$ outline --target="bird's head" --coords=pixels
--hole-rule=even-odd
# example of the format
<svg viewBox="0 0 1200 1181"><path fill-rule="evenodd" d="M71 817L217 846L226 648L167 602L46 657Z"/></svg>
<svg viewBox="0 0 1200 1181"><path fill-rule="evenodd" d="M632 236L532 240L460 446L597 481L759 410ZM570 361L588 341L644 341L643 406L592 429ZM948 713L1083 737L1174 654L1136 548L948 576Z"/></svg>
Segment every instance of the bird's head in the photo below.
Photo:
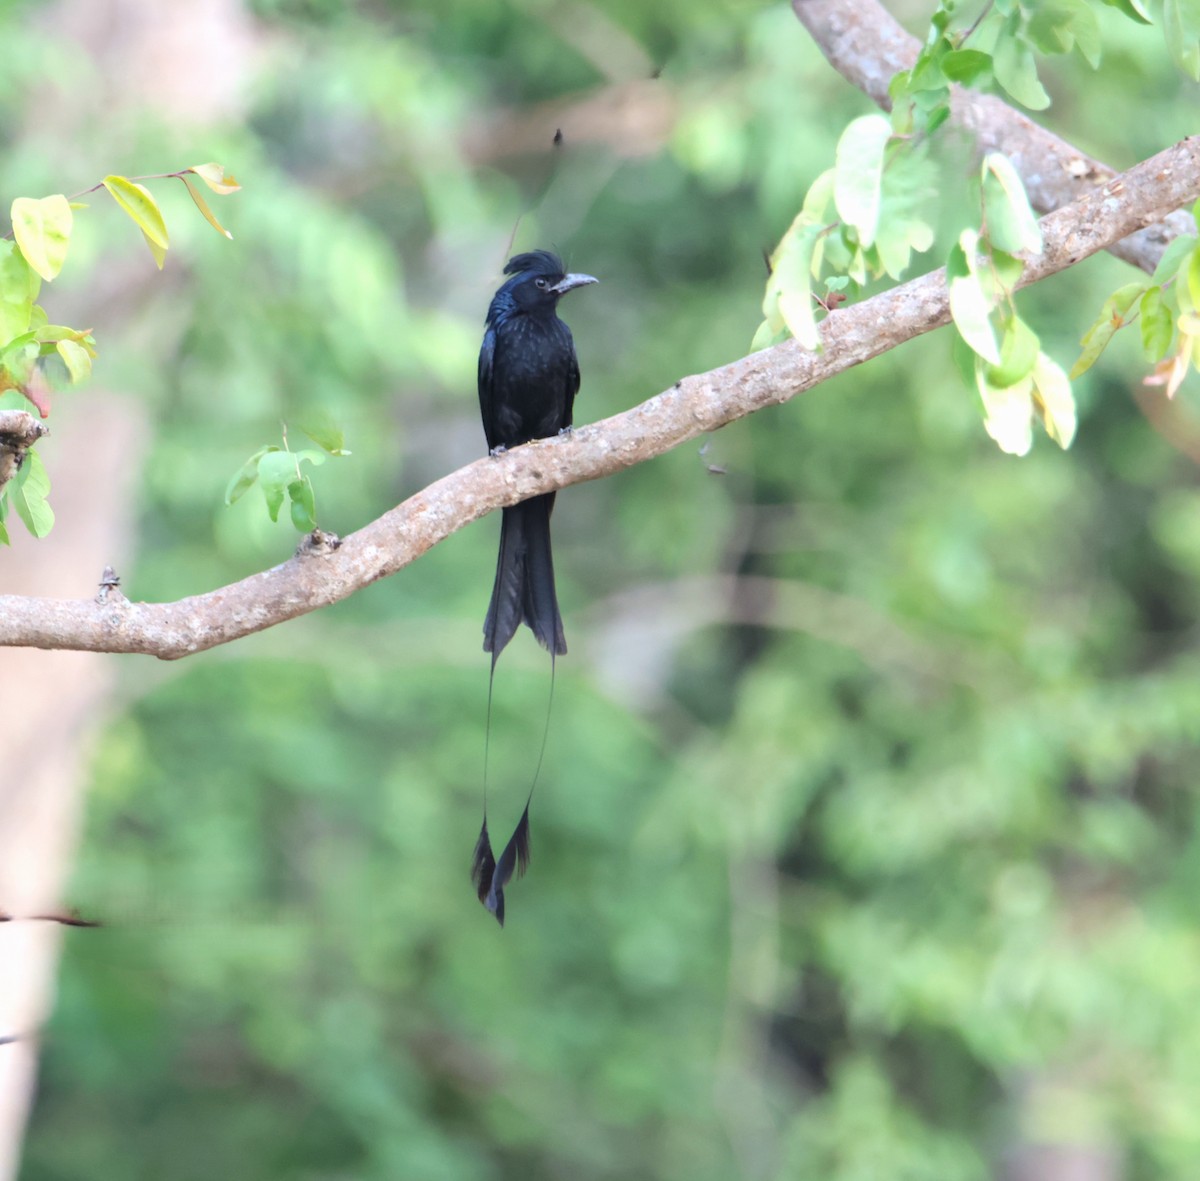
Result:
<svg viewBox="0 0 1200 1181"><path fill-rule="evenodd" d="M586 274L565 272L561 258L548 251L534 251L517 255L510 259L503 272L511 277L500 290L509 294L518 308L523 312L553 311L560 297L572 289L599 282L596 278Z"/></svg>

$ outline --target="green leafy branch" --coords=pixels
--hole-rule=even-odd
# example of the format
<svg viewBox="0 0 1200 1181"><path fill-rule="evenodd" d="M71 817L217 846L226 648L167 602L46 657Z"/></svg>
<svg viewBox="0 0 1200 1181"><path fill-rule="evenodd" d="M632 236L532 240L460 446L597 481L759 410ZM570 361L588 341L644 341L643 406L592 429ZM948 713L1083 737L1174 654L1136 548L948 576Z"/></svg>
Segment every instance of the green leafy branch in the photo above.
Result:
<svg viewBox="0 0 1200 1181"><path fill-rule="evenodd" d="M883 115L867 115L851 121L838 142L834 167L821 174L811 186L800 211L771 257L771 272L763 302L764 321L753 339L751 350L767 347L791 334L807 348L819 349L816 307L828 308L830 299L817 297L813 284L821 285L826 293L859 293L869 281L886 275L899 280L915 253L927 251L933 243L933 229L925 214L933 191L924 145L895 134L891 122Z"/></svg>
<svg viewBox="0 0 1200 1181"><path fill-rule="evenodd" d="M952 83L979 88L995 86L1028 109L1044 110L1051 101L1038 75L1037 58L1078 51L1091 68L1098 69L1102 58L1101 33L1094 0L1046 0L1035 5L1014 0L987 0L981 5L966 5L957 0L944 0L931 19L929 34L913 67L894 76L890 88L897 131L933 133L949 116ZM1200 81L1200 7L1192 0L1163 0L1161 21L1165 43L1174 64L1191 79ZM1147 26L1155 22L1141 0L1102 0L1134 21Z"/></svg>
<svg viewBox="0 0 1200 1181"><path fill-rule="evenodd" d="M257 483L263 492L268 514L272 522L276 522L285 499L289 500L291 521L299 532L308 533L317 528L315 494L310 476L300 468L305 463L320 467L329 456L344 457L351 454L344 446L343 429L325 412L317 412L300 424L300 430L322 450L306 449L293 451L289 448L286 424L282 430L282 447L272 444L259 448L230 479L225 492L225 504L232 505Z"/></svg>
<svg viewBox="0 0 1200 1181"><path fill-rule="evenodd" d="M41 198L16 197L11 206L11 228L0 240L0 407L31 403L44 419L49 413L48 387L39 364L47 357L58 356L72 385L89 378L97 346L90 330L51 324L45 309L38 304L42 282L53 282L65 264L73 228L75 211L85 207L76 199L103 188L140 229L160 270L170 243L163 213L143 180L180 179L203 217L225 237L233 237L216 219L192 178L197 178L213 192L224 196L241 188L219 163L207 163L169 173L134 178L112 175L72 197L56 194ZM0 490L0 545L9 543L4 523L10 498L31 534L43 538L51 529L55 518L47 502L49 481L42 463L32 450L25 457L15 477Z"/></svg>
<svg viewBox="0 0 1200 1181"><path fill-rule="evenodd" d="M1152 277L1126 284L1108 296L1097 318L1081 339L1082 352L1071 372L1073 378L1089 370L1121 328L1140 320L1142 349L1147 361L1155 365L1154 373L1145 379L1145 384L1163 386L1168 397L1174 397L1191 366L1200 372L1200 239L1195 234L1178 236L1168 245ZM1200 201L1192 208L1193 216L1200 219Z"/></svg>
<svg viewBox="0 0 1200 1181"><path fill-rule="evenodd" d="M1076 430L1076 411L1069 379L1063 369L1041 350L1038 336L1018 314L1013 293L1025 267L1018 253L1041 254L1043 237L1017 171L1007 158L997 153L988 153L981 167L982 231L964 228L950 254L946 266L950 308L956 330L973 355L975 383L983 404L985 429L1004 452L1024 456L1032 446L1032 423L1039 418L1050 437L1063 448L1069 447Z"/></svg>

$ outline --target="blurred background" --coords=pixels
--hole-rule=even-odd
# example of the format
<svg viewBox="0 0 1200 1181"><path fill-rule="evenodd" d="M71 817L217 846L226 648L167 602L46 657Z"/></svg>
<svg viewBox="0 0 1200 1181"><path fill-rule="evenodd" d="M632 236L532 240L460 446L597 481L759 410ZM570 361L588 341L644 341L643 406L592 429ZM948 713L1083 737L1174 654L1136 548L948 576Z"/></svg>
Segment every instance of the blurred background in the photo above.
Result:
<svg viewBox="0 0 1200 1181"><path fill-rule="evenodd" d="M534 817L534 869L512 889L503 933L477 903L466 874L479 819L488 666L480 644L499 525L490 517L348 602L179 664L73 654L0 652L0 909L76 905L106 930L0 931L0 981L42 1028L35 1074L31 1045L0 1047L1 1151L28 1181L245 1178L455 1181L645 1178L901 1181L1194 1179L1200 1170L1200 724L1200 419L1142 389L1137 343L1119 339L1078 388L1082 428L1068 454L1040 439L1026 460L998 453L941 332L659 460L558 497L555 563L568 640ZM729 0L405 0L8 1L0 6L2 198L81 190L111 171L134 176L220 160L245 189L211 201L234 241L205 226L178 182L154 182L173 237L161 275L125 216L97 195L80 215L67 271L43 295L53 321L93 327L101 349L91 390L58 394L42 454L54 483L57 531L0 554L0 591L86 598L112 562L130 599L164 600L212 589L288 557L297 535L268 521L257 489L227 509L223 489L246 457L316 405L341 419L352 455L315 472L320 524L345 534L484 450L474 385L483 314L512 248L552 247L603 282L564 301L584 372L576 422L597 420L744 353L760 319L764 263L848 120L871 106L828 68L785 4ZM1050 127L1121 168L1193 130L1200 93L1170 69L1160 35L1105 12L1103 73L1062 58L1046 71ZM520 809L541 736L549 662L524 631L499 665L491 742L493 830L507 834ZM1046 350L1069 368L1078 338L1127 271L1100 257L1021 295ZM948 193L968 171L968 146L948 142L937 187ZM943 243L971 217L970 202L943 202ZM896 11L920 33L925 5Z"/></svg>

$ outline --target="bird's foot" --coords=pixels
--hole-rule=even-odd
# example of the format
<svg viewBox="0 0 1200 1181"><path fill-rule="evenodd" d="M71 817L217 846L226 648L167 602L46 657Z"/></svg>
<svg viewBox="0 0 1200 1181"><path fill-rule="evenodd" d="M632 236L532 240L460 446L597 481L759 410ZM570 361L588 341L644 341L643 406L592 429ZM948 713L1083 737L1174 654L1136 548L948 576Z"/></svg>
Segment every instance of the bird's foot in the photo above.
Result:
<svg viewBox="0 0 1200 1181"><path fill-rule="evenodd" d="M503 455L508 451L508 447L504 445L499 445L489 450L488 455L494 458Z"/></svg>
<svg viewBox="0 0 1200 1181"><path fill-rule="evenodd" d="M558 434L559 438L569 437L573 435L574 429L573 425L569 424L559 429Z"/></svg>

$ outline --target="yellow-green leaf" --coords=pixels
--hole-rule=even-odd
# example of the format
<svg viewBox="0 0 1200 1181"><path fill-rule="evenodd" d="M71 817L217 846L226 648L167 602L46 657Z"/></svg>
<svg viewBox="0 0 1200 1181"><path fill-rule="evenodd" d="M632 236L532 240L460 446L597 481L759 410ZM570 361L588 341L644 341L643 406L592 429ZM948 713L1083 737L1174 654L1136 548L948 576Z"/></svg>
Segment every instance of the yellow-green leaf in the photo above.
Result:
<svg viewBox="0 0 1200 1181"><path fill-rule="evenodd" d="M232 240L233 235L221 225L197 189L184 175L182 179L192 199L202 216L220 233Z"/></svg>
<svg viewBox="0 0 1200 1181"><path fill-rule="evenodd" d="M223 166L217 163L207 163L193 166L183 171L195 173L214 192L223 195L239 191L241 186L231 174L227 174Z"/></svg>
<svg viewBox="0 0 1200 1181"><path fill-rule="evenodd" d="M143 236L147 245L150 250L158 268L162 271L167 251L166 248L160 245L154 240L143 230Z"/></svg>
<svg viewBox="0 0 1200 1181"><path fill-rule="evenodd" d="M122 176L110 175L104 179L103 185L117 203L134 221L150 241L164 251L168 248L169 242L165 223L160 210L152 195L145 187Z"/></svg>
<svg viewBox="0 0 1200 1181"><path fill-rule="evenodd" d="M53 280L60 272L66 256L72 227L73 216L70 204L64 195L57 194L40 199L18 198L12 202L11 215L14 237L18 246L30 266L46 281Z"/></svg>
<svg viewBox="0 0 1200 1181"><path fill-rule="evenodd" d="M91 375L91 356L87 348L71 339L64 339L57 342L56 347L58 353L66 366L72 382L77 384Z"/></svg>
<svg viewBox="0 0 1200 1181"><path fill-rule="evenodd" d="M1146 281L1136 281L1120 288L1106 300L1097 319L1081 339L1082 352L1069 374L1072 381L1088 370L1104 350L1117 330L1125 325L1125 315L1147 288Z"/></svg>

